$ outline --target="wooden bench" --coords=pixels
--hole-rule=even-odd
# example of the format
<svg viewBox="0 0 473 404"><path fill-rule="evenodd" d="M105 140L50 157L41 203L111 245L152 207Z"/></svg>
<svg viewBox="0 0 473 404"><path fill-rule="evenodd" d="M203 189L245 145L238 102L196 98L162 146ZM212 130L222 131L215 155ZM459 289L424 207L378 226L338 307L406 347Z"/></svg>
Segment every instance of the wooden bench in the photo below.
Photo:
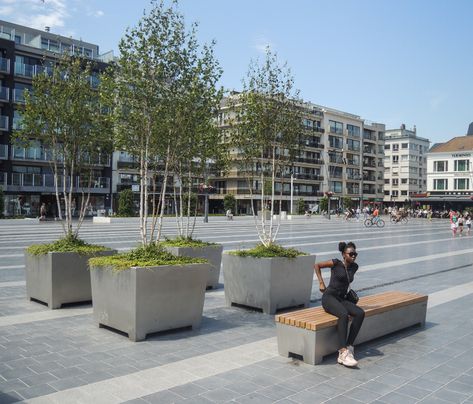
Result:
<svg viewBox="0 0 473 404"><path fill-rule="evenodd" d="M314 365L320 363L324 356L338 351L338 337L336 327L338 318L325 312L322 307L315 307L276 315L277 338L279 354L286 357L297 355L302 357L305 363ZM358 305L364 309L366 314L362 327L354 344L359 344L417 324L425 325L428 296L414 293L393 291L360 298Z"/></svg>

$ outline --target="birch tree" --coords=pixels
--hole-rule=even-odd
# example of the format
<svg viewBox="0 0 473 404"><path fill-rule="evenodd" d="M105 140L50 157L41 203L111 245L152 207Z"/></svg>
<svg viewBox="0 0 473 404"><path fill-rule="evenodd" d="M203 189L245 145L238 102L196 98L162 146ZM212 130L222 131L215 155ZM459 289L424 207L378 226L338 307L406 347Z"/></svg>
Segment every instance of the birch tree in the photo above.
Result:
<svg viewBox="0 0 473 404"><path fill-rule="evenodd" d="M14 142L27 147L39 142L44 156L49 161L54 178L54 182L58 214L65 236L77 238L90 200L90 190L96 179L94 172L100 159L105 162L112 150L112 119L103 105L103 94L100 81L97 89L92 86L92 66L89 60L64 54L55 61L50 63L43 73L36 75L32 81L32 92L26 92L24 108L20 109L21 129L14 132ZM75 196L80 196L79 217L74 227L72 215Z"/></svg>
<svg viewBox="0 0 473 404"><path fill-rule="evenodd" d="M276 55L267 47L264 61L260 64L257 60L251 62L246 77L243 81L243 91L231 98L230 104L236 113L236 119L232 130L233 145L238 151L238 158L237 162L241 171L245 173L250 194L252 199L251 206L257 232L261 243L267 247L275 242L280 224L280 219L274 222L274 214L276 187L277 181L282 186L286 168L290 167L298 149L299 137L301 133L301 116L299 106L299 92L294 89L294 79L287 64L280 65ZM259 197L262 213L260 221L255 214L253 199ZM264 213L265 206L269 208L270 214L269 221Z"/></svg>

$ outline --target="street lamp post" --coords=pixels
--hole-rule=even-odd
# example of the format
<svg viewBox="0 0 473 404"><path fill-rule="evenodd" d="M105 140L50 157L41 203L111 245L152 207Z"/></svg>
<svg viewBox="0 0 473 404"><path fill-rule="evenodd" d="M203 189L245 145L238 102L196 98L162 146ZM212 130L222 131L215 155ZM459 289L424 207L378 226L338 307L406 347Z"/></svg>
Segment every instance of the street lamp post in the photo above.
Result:
<svg viewBox="0 0 473 404"><path fill-rule="evenodd" d="M293 171L291 171L290 186L290 214L293 215L293 190L294 176Z"/></svg>

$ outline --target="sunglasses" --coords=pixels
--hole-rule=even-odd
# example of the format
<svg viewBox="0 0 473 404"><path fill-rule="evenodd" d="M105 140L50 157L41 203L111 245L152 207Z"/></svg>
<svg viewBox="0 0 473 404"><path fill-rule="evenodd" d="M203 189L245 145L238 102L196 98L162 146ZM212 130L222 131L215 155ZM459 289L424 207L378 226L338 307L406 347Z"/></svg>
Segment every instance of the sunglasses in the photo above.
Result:
<svg viewBox="0 0 473 404"><path fill-rule="evenodd" d="M358 254L357 252L351 252L347 254L351 257L354 258L355 258L359 255Z"/></svg>

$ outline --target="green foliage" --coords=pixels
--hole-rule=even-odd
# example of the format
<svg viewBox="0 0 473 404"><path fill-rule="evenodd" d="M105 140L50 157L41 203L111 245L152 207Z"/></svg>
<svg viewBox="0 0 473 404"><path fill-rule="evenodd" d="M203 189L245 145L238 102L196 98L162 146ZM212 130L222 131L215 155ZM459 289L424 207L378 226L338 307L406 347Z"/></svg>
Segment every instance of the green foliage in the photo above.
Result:
<svg viewBox="0 0 473 404"><path fill-rule="evenodd" d="M103 104L101 85L96 89L91 86L91 76L97 76L90 61L82 58L63 54L54 62L44 60L44 67L48 69L49 73L35 75L32 81L32 92L25 91L25 105L18 109L21 119L21 129L13 131L13 144L25 147L41 147L51 164L52 173L57 176L56 197L65 207L65 221L62 226L65 234L73 234L77 237L88 203L82 204L79 214L80 219L74 232L72 219L73 197L75 180L68 183L67 178L80 178L79 187L85 190L84 199L89 198L85 188L91 188L96 177L93 164L106 157L112 152L112 128L110 116ZM58 211L62 221L62 210Z"/></svg>
<svg viewBox="0 0 473 404"><path fill-rule="evenodd" d="M178 237L174 239L165 238L165 241L161 242L160 241L160 245L166 246L179 247L199 247L212 246L217 245L216 243L206 242L201 240L190 238L182 237Z"/></svg>
<svg viewBox="0 0 473 404"><path fill-rule="evenodd" d="M349 197L343 197L342 202L344 208L347 209L351 208L353 205L353 200Z"/></svg>
<svg viewBox="0 0 473 404"><path fill-rule="evenodd" d="M258 192L263 206L270 206L275 207L275 183L278 176L287 171L291 167L297 153L302 126L302 115L299 105L299 92L294 89L294 79L287 64L280 65L276 54L271 52L267 47L264 62L251 62L243 87L242 93L232 96L229 103L236 114L235 123L231 128L233 145L238 151L238 160L239 170L246 175L251 192ZM278 231L273 231L273 222L268 226L261 226L257 229L262 243L269 246L273 242ZM262 185L256 190L252 189L255 179Z"/></svg>
<svg viewBox="0 0 473 404"><path fill-rule="evenodd" d="M151 243L147 245L139 247L128 252L127 253L104 257L96 257L89 260L89 266L100 267L111 267L115 270L125 270L134 267L151 267L165 265L175 265L199 263L205 263L209 261L200 258L178 257L168 252L161 246L155 243Z"/></svg>
<svg viewBox="0 0 473 404"><path fill-rule="evenodd" d="M0 218L3 218L4 216L5 201L4 198L4 192L2 187L0 187Z"/></svg>
<svg viewBox="0 0 473 404"><path fill-rule="evenodd" d="M319 211L328 211L328 197L324 196L324 197L320 199L319 206Z"/></svg>
<svg viewBox="0 0 473 404"><path fill-rule="evenodd" d="M188 206L189 194L187 193L185 194L184 194L182 199L183 201L183 205L182 210L184 215L187 216L192 216L196 214L197 206L197 196L195 193L191 193L190 196L190 210L188 209L189 205Z"/></svg>
<svg viewBox="0 0 473 404"><path fill-rule="evenodd" d="M301 215L305 213L305 202L303 198L299 198L297 202L297 212L300 216Z"/></svg>
<svg viewBox="0 0 473 404"><path fill-rule="evenodd" d="M295 258L299 256L308 255L308 254L297 250L292 248L285 248L279 245L273 243L268 246L264 246L262 243L258 245L252 249L246 250L231 251L230 254L239 256L244 257L265 258L276 257Z"/></svg>
<svg viewBox="0 0 473 404"><path fill-rule="evenodd" d="M226 194L223 201L224 207L225 212L229 210L230 209L235 215L236 211L236 200L234 195L232 194Z"/></svg>
<svg viewBox="0 0 473 404"><path fill-rule="evenodd" d="M35 256L48 254L50 252L73 252L85 255L92 255L98 252L110 250L110 248L98 245L89 244L82 240L76 237L72 236L67 236L56 241L52 243L32 245L26 249L28 253Z"/></svg>
<svg viewBox="0 0 473 404"><path fill-rule="evenodd" d="M126 189L121 191L119 195L118 206L118 212L117 212L119 216L133 216L134 214L134 210L133 193L131 189Z"/></svg>

